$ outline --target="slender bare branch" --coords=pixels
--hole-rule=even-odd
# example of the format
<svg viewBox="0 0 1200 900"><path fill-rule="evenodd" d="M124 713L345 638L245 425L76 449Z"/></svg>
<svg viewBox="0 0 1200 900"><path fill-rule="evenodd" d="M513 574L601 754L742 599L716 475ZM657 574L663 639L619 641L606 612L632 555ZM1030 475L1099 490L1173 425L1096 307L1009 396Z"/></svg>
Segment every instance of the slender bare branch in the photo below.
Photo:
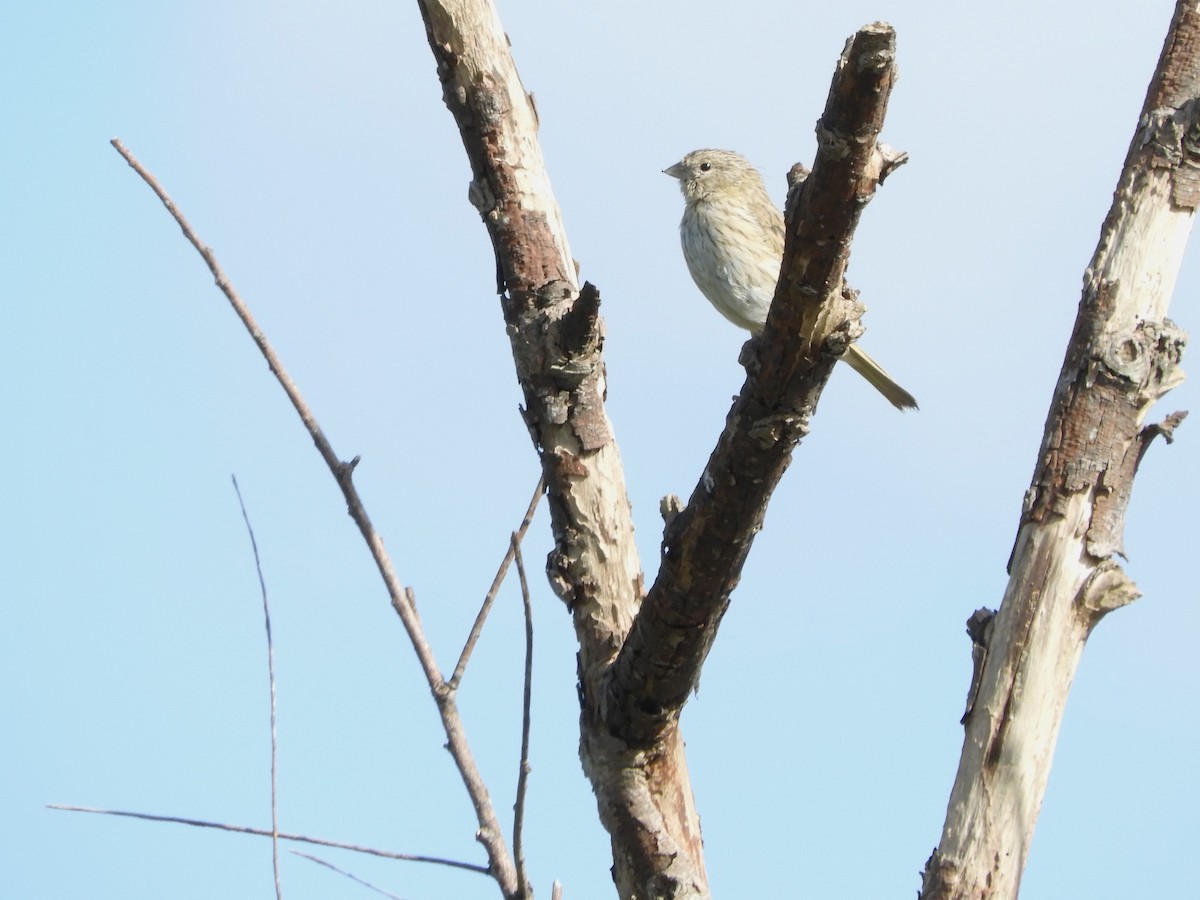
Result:
<svg viewBox="0 0 1200 900"><path fill-rule="evenodd" d="M270 775L273 873L277 900L282 900L281 877L279 859L277 758L277 710L272 629L267 591L255 535L247 513L235 474L231 479L251 544L259 583L265 622L270 699L270 738L271 742Z"/></svg>
<svg viewBox="0 0 1200 900"><path fill-rule="evenodd" d="M157 180L117 138L109 142L154 192L180 227L184 235L202 257L222 292L254 341L300 417L330 469L341 480L340 470L348 466L337 457L295 384L277 356L249 309L240 297L219 264L213 251L202 242L185 217Z"/></svg>
<svg viewBox="0 0 1200 900"><path fill-rule="evenodd" d="M325 860L310 854L295 850L289 850L292 854L309 860L319 865L323 866L352 881L392 900L403 900L399 896L391 893Z"/></svg>
<svg viewBox="0 0 1200 900"><path fill-rule="evenodd" d="M485 621L494 603L497 594L517 551L517 546L524 537L531 523L538 504L542 495L545 491L545 476L540 476L524 516L516 532L517 545L511 542L491 584L451 677L447 682L453 689L459 686L473 650L482 632Z"/></svg>
<svg viewBox="0 0 1200 900"><path fill-rule="evenodd" d="M420 617L417 605L415 590L410 586L405 586L404 591L405 597L414 616L419 621Z"/></svg>
<svg viewBox="0 0 1200 900"><path fill-rule="evenodd" d="M489 867L440 857L383 850L350 843L279 831L278 838L282 840L334 848L383 858L440 865L489 876L493 873ZM128 811L55 804L48 804L47 809L105 815L157 822L172 823L251 835L270 837L276 832L272 830L182 817L158 815Z"/></svg>
<svg viewBox="0 0 1200 900"><path fill-rule="evenodd" d="M513 833L513 850L517 871L518 888L522 896L531 896L523 849L523 831L528 781L530 770L529 760L533 658L533 623L530 593L520 548L520 536L514 532L511 541L511 548L519 576L525 624L525 653L523 687L521 745L519 767L514 808Z"/></svg>
<svg viewBox="0 0 1200 900"><path fill-rule="evenodd" d="M358 456L346 464L337 456L314 416L245 304L220 266L212 250L203 244L183 215L155 178L117 138L111 144L156 194L205 261L220 288L243 323L292 403L343 493L349 513L367 544L416 655L438 707L448 746L474 807L479 827L475 835L488 852L492 872L506 898L514 896L516 885L515 867L488 792L472 756L455 700L454 691L444 682L418 617L395 571L382 539L373 526L353 482L353 472L359 461Z"/></svg>

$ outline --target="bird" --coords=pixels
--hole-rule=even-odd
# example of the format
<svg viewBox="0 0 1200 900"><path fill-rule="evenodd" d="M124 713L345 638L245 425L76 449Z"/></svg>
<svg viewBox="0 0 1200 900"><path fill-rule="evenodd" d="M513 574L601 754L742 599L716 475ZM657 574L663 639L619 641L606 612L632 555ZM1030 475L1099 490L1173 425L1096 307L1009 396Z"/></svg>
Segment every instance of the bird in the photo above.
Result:
<svg viewBox="0 0 1200 900"><path fill-rule="evenodd" d="M727 320L757 336L763 329L780 274L784 243L784 217L769 197L760 174L746 158L729 150L702 149L690 152L663 172L677 179L686 202L680 225L681 244L688 270L703 295ZM917 409L917 401L857 344L851 343L842 358L899 410Z"/></svg>

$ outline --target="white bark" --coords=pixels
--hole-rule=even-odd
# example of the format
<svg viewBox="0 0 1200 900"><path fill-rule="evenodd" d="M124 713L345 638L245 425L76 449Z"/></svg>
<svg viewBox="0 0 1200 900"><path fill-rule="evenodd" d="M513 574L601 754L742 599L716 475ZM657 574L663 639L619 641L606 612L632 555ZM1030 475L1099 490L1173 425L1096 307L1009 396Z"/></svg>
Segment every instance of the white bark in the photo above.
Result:
<svg viewBox="0 0 1200 900"><path fill-rule="evenodd" d="M1196 50L1200 19L1196 2L1180 2L1093 261L1086 274L1080 312L1055 395L1010 566L1010 581L990 632L978 691L968 709L964 746L939 846L927 864L923 898L1016 898L1047 781L1068 692L1091 628L1109 611L1134 600L1139 593L1113 557L1121 553L1124 516L1138 463L1153 436L1170 432L1182 416L1171 416L1164 427L1143 427L1148 409L1183 377L1178 364L1186 338L1165 316L1194 216L1197 196L1194 143L1200 63Z"/></svg>
<svg viewBox="0 0 1200 900"><path fill-rule="evenodd" d="M644 592L620 456L604 406L603 324L598 315L599 294L591 285L581 288L538 144L536 111L519 78L494 6L486 0L422 0L421 6L447 105L456 119L474 175L468 196L484 220L495 247L504 315L525 400L525 419L542 461L556 546L547 564L551 585L572 613L580 649L581 757L596 794L600 816L612 839L615 883L622 898L708 898L699 826L678 729L652 747L634 748L611 735L605 707L604 680L632 625Z"/></svg>

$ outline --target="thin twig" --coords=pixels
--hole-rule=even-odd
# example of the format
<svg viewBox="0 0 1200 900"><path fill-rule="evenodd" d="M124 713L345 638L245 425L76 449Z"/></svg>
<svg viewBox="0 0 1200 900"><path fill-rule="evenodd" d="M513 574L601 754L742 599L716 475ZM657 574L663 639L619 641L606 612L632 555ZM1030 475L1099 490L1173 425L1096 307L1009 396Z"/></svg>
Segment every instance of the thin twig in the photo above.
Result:
<svg viewBox="0 0 1200 900"><path fill-rule="evenodd" d="M441 865L487 875L492 875L489 867L438 857L389 851L343 842L283 832L278 832L279 839L346 850L383 858ZM259 836L273 836L273 830L172 816L157 815L127 811L54 804L47 804L48 809L124 817L150 821L180 824Z"/></svg>
<svg viewBox="0 0 1200 900"><path fill-rule="evenodd" d="M507 897L516 891L515 867L493 806L468 744L452 690L443 679L423 629L388 556L381 537L374 528L353 482L353 472L360 458L342 462L323 433L312 412L243 301L221 268L212 250L202 243L185 218L156 180L117 138L111 144L156 194L205 261L220 288L247 329L297 412L342 491L350 514L367 544L386 587L393 607L400 618L436 702L447 739L447 744L472 802L479 827L475 834L488 853L491 874Z"/></svg>
<svg viewBox="0 0 1200 900"><path fill-rule="evenodd" d="M247 513L236 475L230 475L251 543L262 600L266 632L270 701L270 737L271 741L270 772L272 838L272 853L273 871L277 900L283 899L279 858L277 759L277 709L272 630L267 591L255 535Z"/></svg>
<svg viewBox="0 0 1200 900"><path fill-rule="evenodd" d="M290 850L289 852L323 866L367 888L393 900L403 900L399 896L384 890L371 883L320 858L297 850Z"/></svg>
<svg viewBox="0 0 1200 900"><path fill-rule="evenodd" d="M499 589L514 558L514 544L511 543L488 591L466 642L454 671L448 682L451 688L458 688L474 648L480 636L486 619L493 605ZM516 533L518 542L523 539L532 521L536 508L545 489L545 481L543 475L538 481L523 519Z"/></svg>
<svg viewBox="0 0 1200 900"><path fill-rule="evenodd" d="M531 696L533 657L533 629L532 608L529 588L523 563L518 534L513 532L510 546L517 567L522 597L525 626L525 653L520 760L514 807L513 834L513 852L515 860L519 896L524 897L530 896L528 879L523 850L523 829L528 780L530 771L529 754L531 715Z"/></svg>
<svg viewBox="0 0 1200 900"><path fill-rule="evenodd" d="M182 213L156 179L119 140L114 138L109 142L154 192L181 228L185 237L201 255L220 288L266 360L271 371L280 383L313 439L319 451L336 476L345 465L339 460L292 379L285 369L250 311L224 272L211 249L202 242Z"/></svg>
<svg viewBox="0 0 1200 900"><path fill-rule="evenodd" d="M411 586L405 586L404 590L407 601L415 617L419 620L419 611L417 605L415 591Z"/></svg>

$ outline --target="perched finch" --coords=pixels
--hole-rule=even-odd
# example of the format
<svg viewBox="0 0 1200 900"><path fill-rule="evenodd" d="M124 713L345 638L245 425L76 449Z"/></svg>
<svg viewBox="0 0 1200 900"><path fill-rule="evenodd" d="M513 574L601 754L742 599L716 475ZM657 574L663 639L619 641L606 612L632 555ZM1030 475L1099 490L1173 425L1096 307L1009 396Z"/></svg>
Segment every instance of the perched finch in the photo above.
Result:
<svg viewBox="0 0 1200 900"><path fill-rule="evenodd" d="M719 312L735 324L758 336L763 328L780 273L784 243L784 217L771 201L759 174L744 157L726 150L701 149L692 152L663 172L678 179L686 203L680 226L682 248L689 272L702 293ZM918 407L915 398L901 387L857 344L850 344L843 359L900 410Z"/></svg>

